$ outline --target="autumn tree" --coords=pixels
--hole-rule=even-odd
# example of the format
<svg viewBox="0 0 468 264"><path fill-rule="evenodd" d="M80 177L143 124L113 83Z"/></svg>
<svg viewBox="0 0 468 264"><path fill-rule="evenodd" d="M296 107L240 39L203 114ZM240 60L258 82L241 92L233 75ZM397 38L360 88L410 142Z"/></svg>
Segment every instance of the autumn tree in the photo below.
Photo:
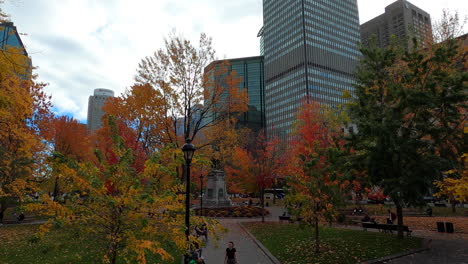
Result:
<svg viewBox="0 0 468 264"><path fill-rule="evenodd" d="M158 157L161 166L152 165L141 171L134 165L138 157L131 145L133 141L128 141L119 134L126 134L119 130L125 126L118 126L115 119L110 116L108 122L112 144L111 155L97 151L98 164L79 162L56 152L49 162L53 168L67 183L67 198L65 203L58 203L46 195L42 196L39 203L29 205L30 208L50 217L48 221L39 229L38 238L46 235L48 230L54 226L77 229L79 234L89 237L94 237L105 242L102 248L103 262L115 264L120 258L133 263L146 263L151 259L158 261L166 261L174 259L168 252L168 246L172 244L181 250L185 250L188 246L185 237L183 193L181 185L168 185L164 180L164 174L172 172L163 164L171 164L163 160L172 156L166 157L163 153ZM193 224L201 224L201 221L208 221L197 217L192 217ZM196 237L191 237L192 242L197 241ZM158 161L151 161L152 164L158 164ZM207 222L210 229L213 225Z"/></svg>
<svg viewBox="0 0 468 264"><path fill-rule="evenodd" d="M75 119L65 116L59 116L52 119L48 129L49 137L49 143L53 148L52 152L57 152L68 158L76 160L80 162L89 161L93 160L93 152L91 143L86 126ZM58 199L60 192L61 194L60 187L61 186L60 179L60 174L52 171L51 172L53 180L44 181L52 184L53 193L52 195L54 199Z"/></svg>
<svg viewBox="0 0 468 264"><path fill-rule="evenodd" d="M283 162L283 157L279 147L278 138L273 138L268 140L265 135L264 131L261 131L258 136L254 144L245 148L235 147L232 162L226 169L228 175L227 180L229 184L235 186L230 188L237 188L240 190L258 193L260 196L261 207L264 208L265 204L264 197L265 189L270 188L279 176L278 174ZM262 211L262 222L264 222L264 214Z"/></svg>
<svg viewBox="0 0 468 264"><path fill-rule="evenodd" d="M6 45L6 49L0 49L0 175L0 212L4 211L8 205L8 200L13 199L21 201L25 198L24 194L32 192L36 178L42 176L41 165L44 157L45 149L43 136L47 121L50 117L50 99L43 90L45 85L37 82L29 76L29 60L23 50Z"/></svg>
<svg viewBox="0 0 468 264"><path fill-rule="evenodd" d="M290 193L287 199L291 210L305 223L314 227L315 233L315 252L319 253L320 246L319 233L319 219L328 219L334 215L335 206L341 199L340 180L341 174L334 164L340 155L340 148L334 142L334 130L328 127L323 109L315 102L304 103L298 112L298 119L293 136L291 147L292 154L288 163L289 170L288 177L288 184L290 188Z"/></svg>
<svg viewBox="0 0 468 264"><path fill-rule="evenodd" d="M172 143L179 147L180 143L177 139L177 135L183 134L183 139L189 138L196 141L197 136L202 129L215 125L229 117L229 113L240 112L245 112L247 108L246 90L238 89L239 79L234 72L230 72L226 64L216 64L216 67L205 73L205 67L215 60L215 52L212 47L212 40L204 34L200 35L198 46L193 45L190 41L173 33L165 41L165 48L157 50L154 54L143 59L139 65L136 80L138 84L147 84L157 91L162 99L160 115L165 122L163 124L167 141Z"/></svg>
<svg viewBox="0 0 468 264"><path fill-rule="evenodd" d="M467 120L466 103L457 108L459 115L453 115L450 110L443 107L435 111L434 120L436 124L446 130L443 137L439 137L439 141L437 145L437 150L440 155L447 158L451 161L452 165L451 169L443 173L443 179L435 182L437 189L436 196L448 199L452 206L452 211L456 212L456 203L466 201L466 188L466 152L465 148L467 137ZM468 21L468 17L461 19L457 12L454 13L444 10L442 18L435 23L434 32L435 30L435 41L444 44L451 42L457 42L459 47L458 54L455 58L459 66L458 70L466 72L468 68L468 47L466 44L467 39L466 35L458 38L458 36L463 34L465 25ZM452 120L455 118L461 118L458 120Z"/></svg>
<svg viewBox="0 0 468 264"><path fill-rule="evenodd" d="M468 17L460 17L460 14L456 11L452 12L444 8L441 19L435 21L433 27L433 38L435 43L441 43L448 40L456 38L463 35L465 26L468 21Z"/></svg>
<svg viewBox="0 0 468 264"><path fill-rule="evenodd" d="M149 157L144 150L143 143L137 140L138 136L136 131L125 122L110 115L107 115L103 120L110 119L114 121L112 122L105 121L100 129L96 131L92 138L93 147L101 153L101 158L106 160L107 163L113 164L118 162L118 157L119 153L115 151L114 140L115 134L122 139L124 145L128 148L132 150L134 157L132 160L131 166L138 174L144 171L146 162Z"/></svg>
<svg viewBox="0 0 468 264"><path fill-rule="evenodd" d="M109 98L103 109L106 114L115 116L119 121L124 123L127 127L132 128L135 132L135 143L141 144L146 155L150 155L155 151L171 141L170 139L175 137L172 127L166 126L171 123L164 114L165 104L168 103L164 101L162 95L159 90L154 89L150 84L136 84L129 88L119 97Z"/></svg>
<svg viewBox="0 0 468 264"><path fill-rule="evenodd" d="M362 158L371 181L375 185L382 187L384 194L390 196L396 205L398 218L398 237L403 238L403 206L421 203L431 187L433 181L441 177L442 172L451 169L457 164L456 159L461 150L464 140L462 123L466 112L466 89L467 73L461 70L459 56L459 43L452 39L439 44L433 44L424 49L419 49L417 42L413 50L405 51L394 45L384 49L377 48L375 44L367 48L360 48L363 55L357 75L357 83L355 91L356 98L350 105L350 115L357 128L350 141L358 156Z"/></svg>

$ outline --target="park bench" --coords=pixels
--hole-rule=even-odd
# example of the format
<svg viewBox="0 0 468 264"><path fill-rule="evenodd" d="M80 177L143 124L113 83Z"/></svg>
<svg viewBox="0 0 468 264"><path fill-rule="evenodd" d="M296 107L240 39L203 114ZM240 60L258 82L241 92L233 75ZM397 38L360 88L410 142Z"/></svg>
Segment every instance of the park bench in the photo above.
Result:
<svg viewBox="0 0 468 264"><path fill-rule="evenodd" d="M388 232L393 233L393 231L397 231L398 229L398 225L390 224L381 224L370 222L363 222L362 225L364 231L367 231L367 229L378 229L380 233L381 232L387 233ZM404 226L403 224L402 229L403 227L403 232L406 232L407 236L410 236L412 232L412 230L409 230L408 226Z"/></svg>
<svg viewBox="0 0 468 264"><path fill-rule="evenodd" d="M424 212L419 212L412 211L408 212L404 212L404 216L419 217L428 217L428 214Z"/></svg>
<svg viewBox="0 0 468 264"><path fill-rule="evenodd" d="M300 222L304 219L300 217L296 217L292 218L291 216L279 216L279 220L280 222L283 221L288 221L290 223L294 223L295 221Z"/></svg>

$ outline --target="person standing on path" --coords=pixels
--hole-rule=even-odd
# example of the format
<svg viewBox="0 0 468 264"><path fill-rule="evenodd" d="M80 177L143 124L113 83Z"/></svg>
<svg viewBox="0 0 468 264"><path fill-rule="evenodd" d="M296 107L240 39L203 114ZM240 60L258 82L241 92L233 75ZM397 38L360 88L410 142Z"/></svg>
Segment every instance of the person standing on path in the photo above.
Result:
<svg viewBox="0 0 468 264"><path fill-rule="evenodd" d="M236 249L234 248L234 244L231 240L228 244L228 248L226 248L226 252L224 264L235 264L239 263L237 261Z"/></svg>

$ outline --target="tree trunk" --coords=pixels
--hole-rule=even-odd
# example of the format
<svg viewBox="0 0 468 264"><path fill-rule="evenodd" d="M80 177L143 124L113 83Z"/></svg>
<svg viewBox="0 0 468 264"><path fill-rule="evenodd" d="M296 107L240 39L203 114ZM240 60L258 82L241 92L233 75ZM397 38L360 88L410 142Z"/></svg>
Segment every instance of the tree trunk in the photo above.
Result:
<svg viewBox="0 0 468 264"><path fill-rule="evenodd" d="M59 178L57 175L55 178L54 186L53 195L54 199L52 200L57 201L58 201L59 187Z"/></svg>
<svg viewBox="0 0 468 264"><path fill-rule="evenodd" d="M318 223L319 225L318 221L319 223L318 217L315 217L315 253L319 253L320 249L320 247L319 242L320 244L319 237L319 228Z"/></svg>
<svg viewBox="0 0 468 264"><path fill-rule="evenodd" d="M112 264L116 264L117 256L117 249L113 249L111 253L110 263Z"/></svg>
<svg viewBox="0 0 468 264"><path fill-rule="evenodd" d="M403 239L404 238L403 231L403 213L402 206L400 202L396 202L395 205L396 205L397 213L397 220L398 228L397 226L398 233L398 237L399 239Z"/></svg>
<svg viewBox="0 0 468 264"><path fill-rule="evenodd" d="M455 200L451 200L452 212L454 215L456 212L456 201Z"/></svg>
<svg viewBox="0 0 468 264"><path fill-rule="evenodd" d="M0 212L4 213L3 212L7 209L7 201L6 203L5 198L1 198L0 201Z"/></svg>
<svg viewBox="0 0 468 264"><path fill-rule="evenodd" d="M273 201L273 205L276 205L276 189L277 188L273 187L273 195L274 193Z"/></svg>
<svg viewBox="0 0 468 264"><path fill-rule="evenodd" d="M262 212L262 223L266 222L265 221L264 212L264 188L262 188L261 191L261 197L260 197Z"/></svg>

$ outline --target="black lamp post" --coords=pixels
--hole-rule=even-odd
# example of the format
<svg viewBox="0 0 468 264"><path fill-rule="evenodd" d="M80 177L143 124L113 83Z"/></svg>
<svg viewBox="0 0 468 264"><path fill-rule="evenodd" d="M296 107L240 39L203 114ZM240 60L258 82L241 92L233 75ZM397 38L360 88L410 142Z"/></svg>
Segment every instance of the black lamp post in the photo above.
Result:
<svg viewBox="0 0 468 264"><path fill-rule="evenodd" d="M191 143L192 141L191 139L187 138L185 143L182 148L182 152L183 151L186 164L186 201L185 199L186 205L186 212L185 217L186 231L185 231L187 242L189 242L190 217L190 166L194 153L196 149L194 145Z"/></svg>
<svg viewBox="0 0 468 264"><path fill-rule="evenodd" d="M200 174L200 192L201 190L200 199L200 216L203 216L203 177L204 179L203 174Z"/></svg>

